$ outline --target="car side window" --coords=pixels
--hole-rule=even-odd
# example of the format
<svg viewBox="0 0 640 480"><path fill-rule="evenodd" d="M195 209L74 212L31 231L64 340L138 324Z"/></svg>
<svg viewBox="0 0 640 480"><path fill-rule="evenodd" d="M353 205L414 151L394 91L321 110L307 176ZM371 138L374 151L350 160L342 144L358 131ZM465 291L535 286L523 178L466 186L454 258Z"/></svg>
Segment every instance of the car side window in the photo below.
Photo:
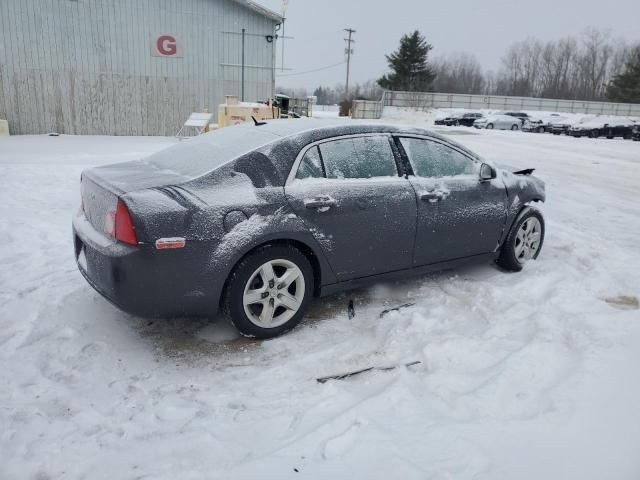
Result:
<svg viewBox="0 0 640 480"><path fill-rule="evenodd" d="M411 138L401 138L400 141L409 159L415 174L421 177L443 177L465 175L477 174L479 169L479 164L456 150L448 146L438 142L423 139Z"/></svg>
<svg viewBox="0 0 640 480"><path fill-rule="evenodd" d="M299 166L296 176L297 179L314 178L324 178L324 172L319 152L317 146L314 146L306 152Z"/></svg>
<svg viewBox="0 0 640 480"><path fill-rule="evenodd" d="M369 178L397 176L397 169L392 149L386 136L367 136L361 137L345 138L323 143L319 146L327 177L331 179L346 179Z"/></svg>

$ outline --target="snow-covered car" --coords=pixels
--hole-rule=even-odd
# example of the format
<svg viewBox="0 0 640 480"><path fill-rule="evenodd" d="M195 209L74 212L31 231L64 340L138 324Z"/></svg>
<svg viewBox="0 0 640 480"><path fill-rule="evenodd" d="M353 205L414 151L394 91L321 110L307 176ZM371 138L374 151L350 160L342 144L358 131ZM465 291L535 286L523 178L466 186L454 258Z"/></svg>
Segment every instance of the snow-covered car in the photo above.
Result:
<svg viewBox="0 0 640 480"><path fill-rule="evenodd" d="M532 116L525 120L522 130L526 132L530 132L541 133L550 132L553 123L558 123L565 119L565 117L563 117L558 114L549 114L551 115Z"/></svg>
<svg viewBox="0 0 640 480"><path fill-rule="evenodd" d="M241 334L261 338L275 337L298 325L312 296L329 294L375 281L440 270L472 261L495 261L507 270L518 271L540 253L544 238L544 218L531 204L545 199L544 183L527 170L513 173L497 168L459 144L427 130L378 124L327 122L316 118L292 121L280 120L225 128L201 136L141 160L84 170L81 177L82 207L73 218L75 254L80 272L99 293L127 312L146 317L208 317L223 307Z"/></svg>
<svg viewBox="0 0 640 480"><path fill-rule="evenodd" d="M559 135L564 134L569 135L572 127L577 124L581 122L586 121L593 117L573 117L566 117L556 121L552 121L548 129L551 133L555 135Z"/></svg>
<svg viewBox="0 0 640 480"><path fill-rule="evenodd" d="M477 119L483 118L483 113L466 113L461 115L452 115L443 119L436 120L435 125L456 126L464 126L471 127Z"/></svg>
<svg viewBox="0 0 640 480"><path fill-rule="evenodd" d="M471 127L473 126L475 121L483 117L482 113L476 112L478 113L467 113L462 116L455 125L462 126Z"/></svg>
<svg viewBox="0 0 640 480"><path fill-rule="evenodd" d="M519 118L503 114L492 114L475 121L473 125L475 128L484 129L521 130L522 124Z"/></svg>
<svg viewBox="0 0 640 480"><path fill-rule="evenodd" d="M530 117L527 113L521 112L505 112L504 115L505 115L513 117L520 119L522 126Z"/></svg>
<svg viewBox="0 0 640 480"><path fill-rule="evenodd" d="M605 137L611 139L618 137L629 139L632 137L632 130L635 125L634 121L630 119L622 117L616 117L600 116L585 121L572 126L569 131L570 135L577 138L586 136L593 138Z"/></svg>
<svg viewBox="0 0 640 480"><path fill-rule="evenodd" d="M456 121L457 122L461 119L463 115L462 113L457 113L459 114L451 114L443 118L436 119L434 123L435 125L440 126L451 126L456 125Z"/></svg>

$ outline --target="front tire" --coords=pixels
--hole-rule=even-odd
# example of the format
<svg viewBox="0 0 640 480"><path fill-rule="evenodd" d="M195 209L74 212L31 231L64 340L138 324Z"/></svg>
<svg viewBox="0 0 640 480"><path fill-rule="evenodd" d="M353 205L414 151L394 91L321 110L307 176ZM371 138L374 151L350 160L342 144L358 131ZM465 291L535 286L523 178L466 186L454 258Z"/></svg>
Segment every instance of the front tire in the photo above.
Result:
<svg viewBox="0 0 640 480"><path fill-rule="evenodd" d="M497 264L508 271L518 272L522 270L525 264L532 259L537 259L543 244L545 233L545 224L544 219L540 211L531 207L527 207L519 216L513 225L504 243L499 257L496 261Z"/></svg>
<svg viewBox="0 0 640 480"><path fill-rule="evenodd" d="M519 130L519 126L517 124L513 124L511 128L512 131L517 131Z"/></svg>
<svg viewBox="0 0 640 480"><path fill-rule="evenodd" d="M491 123L490 123L486 125L486 129L490 129L490 130L494 129L494 125Z"/></svg>
<svg viewBox="0 0 640 480"><path fill-rule="evenodd" d="M227 283L225 302L225 309L234 325L243 336L265 339L276 337L294 328L302 320L305 310L314 290L314 277L311 265L307 257L294 247L286 245L267 245L259 248L242 259L231 274Z"/></svg>

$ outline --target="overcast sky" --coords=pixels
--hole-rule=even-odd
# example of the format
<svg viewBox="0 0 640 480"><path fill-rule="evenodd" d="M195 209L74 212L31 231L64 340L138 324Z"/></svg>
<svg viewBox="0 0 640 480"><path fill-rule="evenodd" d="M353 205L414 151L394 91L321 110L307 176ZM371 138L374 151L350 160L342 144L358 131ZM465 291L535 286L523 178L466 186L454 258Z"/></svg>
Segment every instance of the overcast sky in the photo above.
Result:
<svg viewBox="0 0 640 480"><path fill-rule="evenodd" d="M561 38L570 34L579 35L587 25L610 29L614 38L623 38L631 42L640 42L640 0L437 0L289 0L285 35L296 37L285 42L285 67L292 70L282 72L278 69L277 86L314 88L320 84L333 86L344 81L346 69L343 65L308 74L296 74L335 64L344 60L344 28L350 27L356 30L355 54L352 59L352 79L361 82L381 76L387 70L384 55L396 49L402 34L419 29L434 47L433 55L461 52L473 53L486 69L499 69L501 56L510 43L532 36L545 40ZM275 11L281 12L282 0L256 0L261 4ZM281 58L278 54L277 66L281 67Z"/></svg>

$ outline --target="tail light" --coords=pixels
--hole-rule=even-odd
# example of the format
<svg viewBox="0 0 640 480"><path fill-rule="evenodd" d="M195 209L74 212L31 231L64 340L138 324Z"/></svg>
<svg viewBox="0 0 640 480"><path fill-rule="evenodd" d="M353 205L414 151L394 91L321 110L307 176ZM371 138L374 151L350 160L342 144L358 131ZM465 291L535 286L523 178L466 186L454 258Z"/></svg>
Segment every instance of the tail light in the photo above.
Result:
<svg viewBox="0 0 640 480"><path fill-rule="evenodd" d="M137 245L137 238L134 226L128 209L125 203L120 199L117 200L116 210L108 212L105 221L105 231L119 241L133 245Z"/></svg>

